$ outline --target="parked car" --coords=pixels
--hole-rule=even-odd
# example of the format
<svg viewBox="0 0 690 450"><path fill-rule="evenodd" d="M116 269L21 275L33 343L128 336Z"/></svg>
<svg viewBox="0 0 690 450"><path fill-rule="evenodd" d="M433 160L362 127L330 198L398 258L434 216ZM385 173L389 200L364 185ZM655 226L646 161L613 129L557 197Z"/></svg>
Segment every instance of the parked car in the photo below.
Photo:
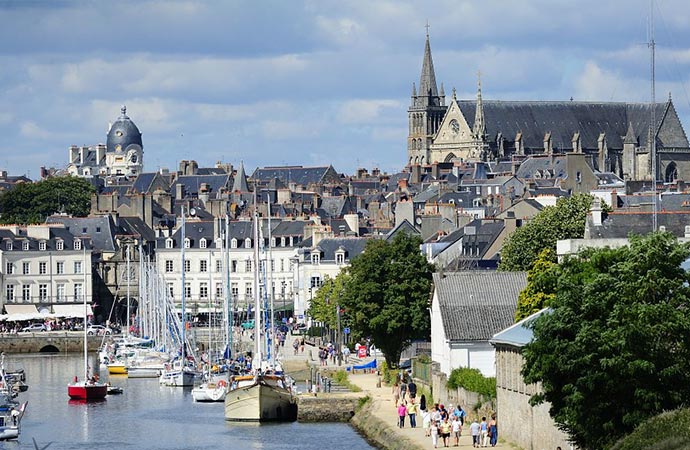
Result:
<svg viewBox="0 0 690 450"><path fill-rule="evenodd" d="M255 326L255 321L253 320L247 320L241 324L241 328L244 330L246 330L253 329Z"/></svg>
<svg viewBox="0 0 690 450"><path fill-rule="evenodd" d="M47 327L42 323L33 323L28 326L21 329L21 332L42 332L47 331Z"/></svg>
<svg viewBox="0 0 690 450"><path fill-rule="evenodd" d="M112 330L109 328L102 325L90 325L87 330L87 334L90 335L108 335L112 334Z"/></svg>

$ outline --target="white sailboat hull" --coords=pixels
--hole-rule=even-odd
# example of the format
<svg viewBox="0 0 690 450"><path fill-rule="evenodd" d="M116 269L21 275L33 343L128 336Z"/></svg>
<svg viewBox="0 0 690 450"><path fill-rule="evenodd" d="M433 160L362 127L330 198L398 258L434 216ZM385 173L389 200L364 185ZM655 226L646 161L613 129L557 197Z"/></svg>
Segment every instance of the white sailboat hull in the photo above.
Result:
<svg viewBox="0 0 690 450"><path fill-rule="evenodd" d="M225 420L230 421L292 421L296 420L297 405L293 395L287 390L257 382L250 386L238 388L227 392L225 399Z"/></svg>
<svg viewBox="0 0 690 450"><path fill-rule="evenodd" d="M159 380L160 384L165 386L178 387L193 387L196 376L194 372L183 370L171 370L169 371L165 371L160 375Z"/></svg>
<svg viewBox="0 0 690 450"><path fill-rule="evenodd" d="M192 396L195 402L219 402L225 400L226 394L227 382L217 383L210 382L208 383L204 383L192 390Z"/></svg>

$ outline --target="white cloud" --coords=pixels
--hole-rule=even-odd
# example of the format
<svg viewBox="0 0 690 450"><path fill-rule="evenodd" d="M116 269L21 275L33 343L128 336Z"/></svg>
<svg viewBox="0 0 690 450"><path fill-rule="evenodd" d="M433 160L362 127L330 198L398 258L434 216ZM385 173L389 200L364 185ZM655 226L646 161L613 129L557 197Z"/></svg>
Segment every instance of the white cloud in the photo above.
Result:
<svg viewBox="0 0 690 450"><path fill-rule="evenodd" d="M30 121L26 121L21 123L20 127L20 131L23 136L30 139L48 139L54 136L51 133L45 130L38 126L35 122Z"/></svg>
<svg viewBox="0 0 690 450"><path fill-rule="evenodd" d="M343 103L338 112L338 118L342 123L349 124L371 124L379 120L385 109L391 109L395 111L399 111L404 108L399 101L387 99L359 99L355 100L350 100Z"/></svg>

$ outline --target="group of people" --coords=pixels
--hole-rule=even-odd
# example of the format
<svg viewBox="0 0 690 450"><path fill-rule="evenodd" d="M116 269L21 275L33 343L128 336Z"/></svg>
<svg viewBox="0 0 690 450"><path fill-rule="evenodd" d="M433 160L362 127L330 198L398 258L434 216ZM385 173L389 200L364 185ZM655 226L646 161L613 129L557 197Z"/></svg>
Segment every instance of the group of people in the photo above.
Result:
<svg viewBox="0 0 690 450"><path fill-rule="evenodd" d="M408 382L403 374L393 386L393 395L398 415L398 426L402 429L405 425L405 418L409 417L410 428L416 428L417 414L421 412L422 426L427 437L431 437L434 449L439 446L439 438L443 446L448 448L451 444L458 447L463 427L468 419L468 415L460 405L446 407L442 404L435 404L431 409L427 409L424 394L417 403L417 386L411 378ZM496 446L498 439L498 430L495 412L487 422L487 417L482 417L480 422L473 420L469 426L470 433L472 437L473 447L481 447Z"/></svg>

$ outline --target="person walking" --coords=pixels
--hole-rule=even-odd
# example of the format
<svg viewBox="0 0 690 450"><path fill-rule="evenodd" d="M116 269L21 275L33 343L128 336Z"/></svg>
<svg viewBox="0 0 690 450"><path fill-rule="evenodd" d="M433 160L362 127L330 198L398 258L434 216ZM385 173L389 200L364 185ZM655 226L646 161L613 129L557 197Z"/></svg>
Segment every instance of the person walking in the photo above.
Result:
<svg viewBox="0 0 690 450"><path fill-rule="evenodd" d="M404 401L401 401L398 407L399 424L399 428L404 428L405 418L405 417L407 413L407 409L406 405Z"/></svg>
<svg viewBox="0 0 690 450"><path fill-rule="evenodd" d="M425 437L429 437L431 432L430 428L431 424L431 412L427 410L422 410L421 412L423 424L423 428L425 432Z"/></svg>
<svg viewBox="0 0 690 450"><path fill-rule="evenodd" d="M414 382L412 378L411 377L407 387L408 394L410 399L414 399L416 398L417 390L417 386Z"/></svg>
<svg viewBox="0 0 690 450"><path fill-rule="evenodd" d="M398 383L396 381L392 388L392 392L394 399L394 404L397 405L398 405L400 398L400 387Z"/></svg>
<svg viewBox="0 0 690 450"><path fill-rule="evenodd" d="M452 432L454 439L454 446L458 446L459 445L459 441L461 434L462 429L460 420L457 416L453 415L453 418L451 424Z"/></svg>
<svg viewBox="0 0 690 450"><path fill-rule="evenodd" d="M416 420L417 406L415 403L413 398L411 398L409 402L408 401L406 409L409 417L410 427L412 428L416 428Z"/></svg>
<svg viewBox="0 0 690 450"><path fill-rule="evenodd" d="M488 433L490 441L490 446L495 447L497 443L498 438L498 434L496 418L496 414L494 412L491 416L491 419L488 425Z"/></svg>
<svg viewBox="0 0 690 450"><path fill-rule="evenodd" d="M478 448L476 447L480 447L480 424L475 420L473 420L470 426L470 431L472 438L473 447Z"/></svg>
<svg viewBox="0 0 690 450"><path fill-rule="evenodd" d="M448 447L449 440L452 428L452 427L449 421L448 416L446 416L443 421L440 427L441 436L443 441L444 447Z"/></svg>
<svg viewBox="0 0 690 450"><path fill-rule="evenodd" d="M481 447L487 447L488 445L488 425L486 421L486 417L482 417L482 420L480 424L480 437Z"/></svg>
<svg viewBox="0 0 690 450"><path fill-rule="evenodd" d="M407 388L407 384L404 379L402 379L400 385L400 397L402 401L405 401L406 400Z"/></svg>
<svg viewBox="0 0 690 450"><path fill-rule="evenodd" d="M431 420L430 429L430 433L432 440L433 447L436 448L438 444L439 430L438 422L435 420ZM432 416L433 414L433 409L432 411Z"/></svg>

